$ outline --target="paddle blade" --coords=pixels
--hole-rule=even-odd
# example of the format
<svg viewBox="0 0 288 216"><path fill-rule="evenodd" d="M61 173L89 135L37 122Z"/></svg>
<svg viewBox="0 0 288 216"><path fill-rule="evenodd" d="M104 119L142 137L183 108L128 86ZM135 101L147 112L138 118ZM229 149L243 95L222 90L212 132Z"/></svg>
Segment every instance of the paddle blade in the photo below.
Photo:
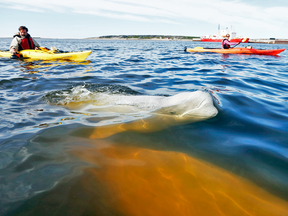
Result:
<svg viewBox="0 0 288 216"><path fill-rule="evenodd" d="M51 53L55 53L57 50L57 48L55 47L51 47L50 49L46 47L39 47L40 50L43 51Z"/></svg>
<svg viewBox="0 0 288 216"><path fill-rule="evenodd" d="M11 55L10 59L19 59L23 57L21 54L17 53L16 53L12 55Z"/></svg>
<svg viewBox="0 0 288 216"><path fill-rule="evenodd" d="M50 50L52 52L56 52L57 50L57 48L55 47L51 47Z"/></svg>
<svg viewBox="0 0 288 216"><path fill-rule="evenodd" d="M242 43L248 42L248 38L244 38L242 41Z"/></svg>
<svg viewBox="0 0 288 216"><path fill-rule="evenodd" d="M42 51L49 51L49 49L45 47L40 47L38 48Z"/></svg>

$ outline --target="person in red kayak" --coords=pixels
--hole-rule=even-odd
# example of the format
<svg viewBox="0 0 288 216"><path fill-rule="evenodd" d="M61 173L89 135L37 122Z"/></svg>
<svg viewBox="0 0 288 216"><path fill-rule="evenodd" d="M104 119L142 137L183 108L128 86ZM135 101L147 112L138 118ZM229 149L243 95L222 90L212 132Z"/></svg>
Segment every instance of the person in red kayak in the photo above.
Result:
<svg viewBox="0 0 288 216"><path fill-rule="evenodd" d="M223 50L224 49L230 49L231 47L231 45L237 45L241 43L239 42L240 43L230 42L229 40L230 36L228 33L223 40L222 43Z"/></svg>
<svg viewBox="0 0 288 216"><path fill-rule="evenodd" d="M10 51L13 55L19 51L27 49L35 49L35 50L39 49L40 46L39 45L28 33L28 28L24 26L20 26L19 28L19 32L15 35L14 36L10 46Z"/></svg>

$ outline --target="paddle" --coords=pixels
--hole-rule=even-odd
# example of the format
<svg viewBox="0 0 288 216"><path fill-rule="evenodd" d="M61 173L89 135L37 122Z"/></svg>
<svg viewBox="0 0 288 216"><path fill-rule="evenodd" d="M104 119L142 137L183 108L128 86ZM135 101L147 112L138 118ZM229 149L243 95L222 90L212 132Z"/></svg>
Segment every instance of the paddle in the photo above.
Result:
<svg viewBox="0 0 288 216"><path fill-rule="evenodd" d="M237 46L241 43L245 42L247 38L244 38L244 39L233 47L232 48L236 47Z"/></svg>
<svg viewBox="0 0 288 216"><path fill-rule="evenodd" d="M39 47L39 51L40 50L45 52L54 53L58 50L57 49L56 47L51 47L51 49L50 49L46 47Z"/></svg>
<svg viewBox="0 0 288 216"><path fill-rule="evenodd" d="M54 47L50 47L52 48L50 49L46 47L40 47L36 50L38 50L50 53L60 52L64 52L56 49L58 48ZM23 59L23 55L20 53L17 52L13 54L10 56L10 59Z"/></svg>
<svg viewBox="0 0 288 216"><path fill-rule="evenodd" d="M242 42L239 42L239 43L232 47L233 48L234 48L240 44Z"/></svg>
<svg viewBox="0 0 288 216"><path fill-rule="evenodd" d="M195 47L192 49L205 49L202 47ZM185 45L184 51L187 52L187 47ZM207 48L210 49L216 49L214 48Z"/></svg>
<svg viewBox="0 0 288 216"><path fill-rule="evenodd" d="M57 53L55 52L60 53L66 53L64 51L60 50L59 51L56 47L52 47L49 49L46 47L39 47L40 50L46 52L53 53Z"/></svg>
<svg viewBox="0 0 288 216"><path fill-rule="evenodd" d="M10 59L22 59L23 57L21 54L17 53L11 55Z"/></svg>
<svg viewBox="0 0 288 216"><path fill-rule="evenodd" d="M44 51L49 51L51 50L46 47L39 47L39 50Z"/></svg>
<svg viewBox="0 0 288 216"><path fill-rule="evenodd" d="M45 47L39 47L38 51L39 50L46 52L50 52L49 53L53 52L53 53L57 51L57 50L54 46L52 50L52 47L51 50ZM10 56L10 59L23 59L23 55L20 53L17 52L13 54Z"/></svg>

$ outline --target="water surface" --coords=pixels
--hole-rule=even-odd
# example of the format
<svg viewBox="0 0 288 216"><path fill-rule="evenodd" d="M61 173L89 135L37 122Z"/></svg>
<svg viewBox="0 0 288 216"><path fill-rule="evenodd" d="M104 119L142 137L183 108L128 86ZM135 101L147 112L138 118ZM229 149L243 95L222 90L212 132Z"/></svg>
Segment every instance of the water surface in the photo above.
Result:
<svg viewBox="0 0 288 216"><path fill-rule="evenodd" d="M288 59L287 50L277 56L241 55L228 55L201 53L184 53L184 47L220 47L220 43L201 43L181 41L115 41L38 39L39 45L68 51L94 50L85 62L53 61L22 61L0 58L0 211L1 215L222 215L288 215L288 185L287 86ZM198 91L210 95L214 103L205 110L199 104L186 106L187 98L177 96L187 92L193 94ZM287 45L266 44L252 44L253 47L266 49L287 48ZM180 110L186 110L198 107L198 116L181 117ZM0 50L9 49L10 39L0 39ZM167 98L176 97L179 104L169 106ZM217 109L214 116L209 114L213 107Z"/></svg>

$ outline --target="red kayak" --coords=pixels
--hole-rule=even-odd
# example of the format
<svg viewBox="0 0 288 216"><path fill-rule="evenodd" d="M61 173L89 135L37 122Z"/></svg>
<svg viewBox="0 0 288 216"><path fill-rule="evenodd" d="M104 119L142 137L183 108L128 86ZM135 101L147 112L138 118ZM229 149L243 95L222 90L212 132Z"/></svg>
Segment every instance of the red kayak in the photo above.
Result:
<svg viewBox="0 0 288 216"><path fill-rule="evenodd" d="M210 48L196 47L194 48L185 48L185 51L188 52L211 52L215 53L232 54L249 54L268 55L276 55L284 51L286 49L272 49L268 50L262 49L247 48L234 48L228 49Z"/></svg>

